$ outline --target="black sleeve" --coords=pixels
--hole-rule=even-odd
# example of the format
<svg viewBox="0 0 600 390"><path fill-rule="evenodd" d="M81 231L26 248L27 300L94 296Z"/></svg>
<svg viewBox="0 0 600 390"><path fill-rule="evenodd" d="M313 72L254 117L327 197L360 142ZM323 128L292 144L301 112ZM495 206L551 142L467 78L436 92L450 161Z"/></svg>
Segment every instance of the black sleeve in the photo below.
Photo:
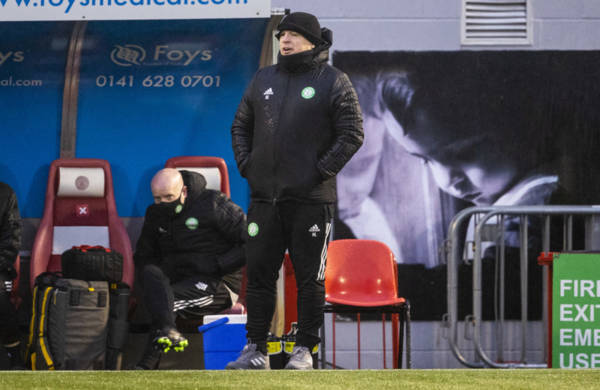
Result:
<svg viewBox="0 0 600 390"><path fill-rule="evenodd" d="M232 145L233 150L238 169L241 175L245 178L245 168L251 151L252 143L252 138L254 123L254 114L252 105L251 94L253 88L254 78L247 88L238 107L231 127Z"/></svg>
<svg viewBox="0 0 600 390"><path fill-rule="evenodd" d="M145 264L160 264L160 249L158 243L158 225L154 222L154 218L152 216L151 205L146 211L142 231L136 245L136 249L134 255L134 261L136 270L141 270Z"/></svg>
<svg viewBox="0 0 600 390"><path fill-rule="evenodd" d="M246 216L242 209L223 194L219 194L216 201L216 224L217 228L227 239L231 245L230 250L223 254L217 259L221 275L230 273L241 268L246 262L245 258L244 247L246 224Z"/></svg>
<svg viewBox="0 0 600 390"><path fill-rule="evenodd" d="M335 133L334 140L330 148L320 157L317 166L323 178L326 179L336 175L350 159L362 144L364 137L362 123L362 116L357 95L347 75L341 72L337 78L332 89L331 98L332 119Z"/></svg>
<svg viewBox="0 0 600 390"><path fill-rule="evenodd" d="M0 271L6 272L11 278L17 277L14 268L14 264L21 246L21 221L16 194L9 186L5 185L0 187L0 243Z"/></svg>

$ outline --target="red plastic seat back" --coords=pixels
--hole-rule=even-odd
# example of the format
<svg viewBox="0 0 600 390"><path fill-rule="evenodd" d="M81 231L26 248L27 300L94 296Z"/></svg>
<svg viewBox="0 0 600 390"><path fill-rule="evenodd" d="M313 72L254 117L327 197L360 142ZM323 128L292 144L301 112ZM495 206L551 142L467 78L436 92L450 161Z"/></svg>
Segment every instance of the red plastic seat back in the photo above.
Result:
<svg viewBox="0 0 600 390"><path fill-rule="evenodd" d="M224 159L218 157L208 156L179 156L168 159L165 165L166 168L175 168L181 170L187 170L200 173L207 179L207 188L217 190L219 190L229 197L230 197L230 188L228 174L228 169Z"/></svg>
<svg viewBox="0 0 600 390"><path fill-rule="evenodd" d="M359 306L382 306L404 302L404 299L397 297L397 265L390 249L382 242L371 240L348 239L331 241L328 247L325 280L326 300L331 303Z"/></svg>
<svg viewBox="0 0 600 390"><path fill-rule="evenodd" d="M134 276L134 269L131 245L127 232L117 213L113 189L112 176L109 163L103 159L57 159L50 165L46 195L44 213L36 235L32 251L30 270L30 286L33 287L36 278L41 272L61 270L61 253L75 245L100 245L113 248L123 255L123 281L132 287Z"/></svg>

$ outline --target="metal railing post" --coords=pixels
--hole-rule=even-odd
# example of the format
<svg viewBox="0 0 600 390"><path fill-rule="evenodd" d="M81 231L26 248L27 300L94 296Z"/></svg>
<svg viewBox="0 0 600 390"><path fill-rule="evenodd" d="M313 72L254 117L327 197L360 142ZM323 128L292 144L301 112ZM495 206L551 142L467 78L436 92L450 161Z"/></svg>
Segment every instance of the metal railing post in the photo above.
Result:
<svg viewBox="0 0 600 390"><path fill-rule="evenodd" d="M542 267L542 324L543 328L542 333L542 353L546 362L547 358L548 346L546 341L548 340L548 295L549 293L546 281L548 277L548 267ZM551 238L550 221L551 216L547 215L543 217L544 225L543 223L542 251L546 253L550 252L550 240Z"/></svg>
<svg viewBox="0 0 600 390"><path fill-rule="evenodd" d="M456 214L450 225L448 234L449 236L450 250L448 251L447 272L447 297L448 339L451 351L460 363L471 368L482 368L486 366L480 362L472 362L467 360L462 354L457 344L458 332L457 328L458 320L458 264L460 256L458 243L460 226L472 216L473 208L463 210ZM492 208L477 208L483 212Z"/></svg>
<svg viewBox="0 0 600 390"><path fill-rule="evenodd" d="M500 239L500 252L498 262L499 260L499 278L498 282L499 286L499 295L498 300L499 312L498 325L497 327L499 336L497 341L498 361L504 361L504 330L505 308L505 238L503 226L504 226L504 218L502 215L499 220L501 230Z"/></svg>
<svg viewBox="0 0 600 390"><path fill-rule="evenodd" d="M520 222L519 231L520 229L520 266L521 310L521 362L526 362L527 342L528 303L528 251L529 247L528 242L528 217L524 215L519 216Z"/></svg>

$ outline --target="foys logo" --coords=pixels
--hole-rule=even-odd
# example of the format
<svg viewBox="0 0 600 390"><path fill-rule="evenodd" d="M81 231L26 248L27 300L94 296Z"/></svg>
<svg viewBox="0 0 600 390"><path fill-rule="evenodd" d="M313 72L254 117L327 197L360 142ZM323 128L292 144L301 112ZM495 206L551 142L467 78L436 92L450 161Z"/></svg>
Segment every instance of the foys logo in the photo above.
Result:
<svg viewBox="0 0 600 390"><path fill-rule="evenodd" d="M141 65L141 63L145 60L146 56L146 52L141 46L130 44L122 45L115 45L115 47L112 51L110 57L113 62L118 65L123 66Z"/></svg>
<svg viewBox="0 0 600 390"><path fill-rule="evenodd" d="M148 51L142 46L135 44L114 45L110 55L111 61L117 65L125 67L148 65L163 65L186 66L190 65L193 61L208 61L212 59L212 50L188 49L173 49L166 45L157 45Z"/></svg>
<svg viewBox="0 0 600 390"><path fill-rule="evenodd" d="M0 51L0 66L7 62L14 62L18 63L24 61L24 52L22 51L12 51L4 52Z"/></svg>

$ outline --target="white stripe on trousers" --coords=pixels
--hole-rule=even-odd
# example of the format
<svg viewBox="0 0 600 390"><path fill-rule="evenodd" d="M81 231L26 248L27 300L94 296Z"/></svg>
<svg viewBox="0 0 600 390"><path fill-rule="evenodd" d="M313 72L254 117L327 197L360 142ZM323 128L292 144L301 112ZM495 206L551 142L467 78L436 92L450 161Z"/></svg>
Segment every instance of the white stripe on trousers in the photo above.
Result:
<svg viewBox="0 0 600 390"><path fill-rule="evenodd" d="M319 281L324 280L325 276L326 259L327 255L328 239L332 224L330 223L326 223L326 228L323 247L321 253L321 260L319 270L317 276L317 280Z"/></svg>
<svg viewBox="0 0 600 390"><path fill-rule="evenodd" d="M202 307L207 306L213 303L214 300L212 295L207 296L193 300L180 300L174 302L174 312L185 308L192 307Z"/></svg>

